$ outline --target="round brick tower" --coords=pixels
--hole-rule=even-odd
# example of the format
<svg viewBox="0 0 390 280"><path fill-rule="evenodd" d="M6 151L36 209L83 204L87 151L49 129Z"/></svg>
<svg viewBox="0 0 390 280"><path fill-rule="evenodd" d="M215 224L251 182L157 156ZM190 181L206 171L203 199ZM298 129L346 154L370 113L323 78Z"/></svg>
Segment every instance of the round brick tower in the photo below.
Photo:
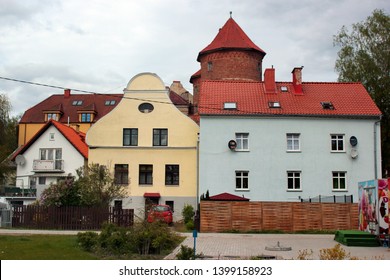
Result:
<svg viewBox="0 0 390 280"><path fill-rule="evenodd" d="M196 110L198 103L200 91L200 85L202 80L235 80L258 81L262 81L262 61L266 53L254 43L251 40L234 20L231 16L220 30L212 42L198 54L197 61L200 62L201 68L199 71L192 75L190 81L193 85L194 105Z"/></svg>

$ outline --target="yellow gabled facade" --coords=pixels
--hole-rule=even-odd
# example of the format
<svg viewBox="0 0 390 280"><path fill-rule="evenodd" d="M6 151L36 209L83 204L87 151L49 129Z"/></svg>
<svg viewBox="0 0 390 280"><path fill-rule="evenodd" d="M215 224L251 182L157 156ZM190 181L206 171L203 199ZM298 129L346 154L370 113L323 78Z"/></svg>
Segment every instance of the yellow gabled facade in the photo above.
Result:
<svg viewBox="0 0 390 280"><path fill-rule="evenodd" d="M108 166L119 183L126 185L129 197L116 201L124 208L133 208L142 212L149 203L171 205L175 211L174 216L176 220L181 218L181 210L185 204L192 204L195 209L197 198L197 154L199 126L191 119L178 110L169 98L169 92L162 81L155 73L141 73L131 79L124 91L124 97L113 110L95 123L89 130L86 137L86 141L89 146L89 163L96 163Z"/></svg>

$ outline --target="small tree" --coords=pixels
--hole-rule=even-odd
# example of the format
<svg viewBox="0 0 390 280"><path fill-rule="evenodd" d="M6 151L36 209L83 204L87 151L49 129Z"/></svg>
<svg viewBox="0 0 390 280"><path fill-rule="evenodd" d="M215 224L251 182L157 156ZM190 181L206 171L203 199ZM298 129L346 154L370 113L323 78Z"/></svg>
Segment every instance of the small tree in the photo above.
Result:
<svg viewBox="0 0 390 280"><path fill-rule="evenodd" d="M111 201L115 198L125 197L126 191L124 186L115 184L114 180L107 167L96 164L91 164L88 166L79 168L76 172L79 177L75 180L70 174L65 180L51 186L43 191L40 202L44 205L48 206L52 205L61 206L108 206Z"/></svg>

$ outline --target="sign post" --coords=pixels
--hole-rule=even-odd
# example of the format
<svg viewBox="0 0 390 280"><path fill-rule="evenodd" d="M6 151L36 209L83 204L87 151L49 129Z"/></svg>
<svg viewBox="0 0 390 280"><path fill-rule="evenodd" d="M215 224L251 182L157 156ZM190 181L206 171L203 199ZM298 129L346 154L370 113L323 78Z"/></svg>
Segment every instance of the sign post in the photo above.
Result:
<svg viewBox="0 0 390 280"><path fill-rule="evenodd" d="M198 233L196 229L194 229L193 232L194 244L193 248L194 254L194 261L196 257L196 240Z"/></svg>

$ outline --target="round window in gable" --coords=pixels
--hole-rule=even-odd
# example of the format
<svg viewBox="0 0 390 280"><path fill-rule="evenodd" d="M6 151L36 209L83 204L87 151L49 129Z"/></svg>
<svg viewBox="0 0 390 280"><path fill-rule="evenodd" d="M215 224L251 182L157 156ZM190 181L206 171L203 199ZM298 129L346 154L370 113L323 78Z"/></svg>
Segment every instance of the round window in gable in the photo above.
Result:
<svg viewBox="0 0 390 280"><path fill-rule="evenodd" d="M140 112L145 113L149 113L153 111L154 110L154 106L152 104L148 103L143 103L141 104L140 104L138 108Z"/></svg>

